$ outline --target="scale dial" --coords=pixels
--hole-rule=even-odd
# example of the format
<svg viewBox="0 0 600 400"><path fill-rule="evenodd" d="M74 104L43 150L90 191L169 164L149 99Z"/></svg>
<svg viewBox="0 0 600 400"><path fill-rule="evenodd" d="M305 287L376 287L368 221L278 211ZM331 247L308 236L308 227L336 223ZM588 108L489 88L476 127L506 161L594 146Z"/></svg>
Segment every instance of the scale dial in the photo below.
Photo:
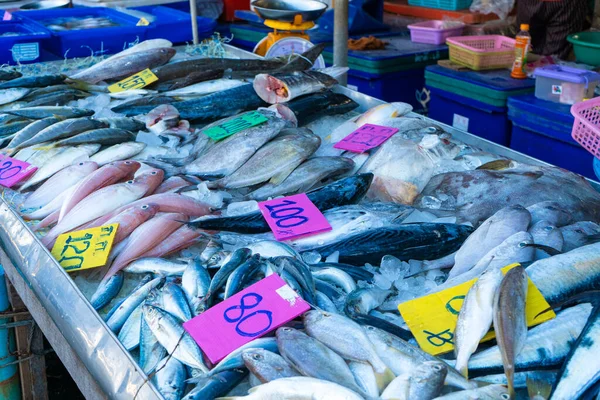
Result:
<svg viewBox="0 0 600 400"><path fill-rule="evenodd" d="M293 53L297 54L301 54L314 46L311 42L303 38L297 37L286 37L275 42L267 51L265 58L273 58L288 55ZM317 58L312 68L313 69L321 69L326 67L323 56L322 55Z"/></svg>

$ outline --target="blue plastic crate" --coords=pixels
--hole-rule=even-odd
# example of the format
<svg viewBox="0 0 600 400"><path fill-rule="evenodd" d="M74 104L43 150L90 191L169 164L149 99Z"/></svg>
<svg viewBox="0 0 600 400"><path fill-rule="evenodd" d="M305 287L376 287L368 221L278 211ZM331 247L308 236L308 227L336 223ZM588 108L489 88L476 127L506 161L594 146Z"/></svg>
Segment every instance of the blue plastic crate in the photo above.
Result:
<svg viewBox="0 0 600 400"><path fill-rule="evenodd" d="M52 20L57 18L76 17L82 18L90 16L95 17L105 17L118 24L118 26L81 30L59 31L51 31L52 37L48 44L48 50L59 56L65 56L69 58L90 56L93 52L95 55L104 54L113 54L121 51L131 43L146 40L146 26L136 26L139 19L112 9L100 7L94 8L81 7L79 8L64 8L21 12L15 13L20 17L34 21L45 26L50 24Z"/></svg>
<svg viewBox="0 0 600 400"><path fill-rule="evenodd" d="M594 166L594 170L597 178L600 182L600 159L594 158L593 164Z"/></svg>
<svg viewBox="0 0 600 400"><path fill-rule="evenodd" d="M37 23L14 16L12 20L0 22L0 64L17 64L17 60L21 64L47 61L44 56L43 46L45 41L49 39L51 35L49 31Z"/></svg>
<svg viewBox="0 0 600 400"><path fill-rule="evenodd" d="M417 6L431 8L448 10L453 11L466 9L470 7L473 0L408 0L408 4L412 6Z"/></svg>
<svg viewBox="0 0 600 400"><path fill-rule="evenodd" d="M428 86L431 98L428 107L428 116L433 119L466 131L473 134L496 143L506 146L510 145L510 138L512 127L507 115L507 107L499 107L473 100L469 98Z"/></svg>
<svg viewBox="0 0 600 400"><path fill-rule="evenodd" d="M512 139L510 144L511 148L536 158L580 174L589 178L596 179L593 168L593 156L572 139L571 134L574 118L569 111L571 106L537 99L534 94L520 96L516 96L508 98L508 115L513 125Z"/></svg>
<svg viewBox="0 0 600 400"><path fill-rule="evenodd" d="M162 6L145 6L133 8L134 10L138 10L157 17L147 28L146 39L154 39L161 38L169 40L174 43L180 43L191 42L193 38L191 23L191 14L175 9ZM197 17L199 39L201 40L211 36L216 28L216 21L208 18Z"/></svg>

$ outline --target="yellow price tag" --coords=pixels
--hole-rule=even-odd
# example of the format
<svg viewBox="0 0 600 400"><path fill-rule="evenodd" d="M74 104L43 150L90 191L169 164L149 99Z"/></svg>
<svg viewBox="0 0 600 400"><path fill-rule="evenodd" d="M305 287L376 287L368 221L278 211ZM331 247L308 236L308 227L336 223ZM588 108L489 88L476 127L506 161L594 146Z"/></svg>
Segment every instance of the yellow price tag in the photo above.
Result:
<svg viewBox="0 0 600 400"><path fill-rule="evenodd" d="M59 236L54 245L51 253L59 263L66 271L71 272L97 267L104 266L107 262L119 224L114 224L63 234Z"/></svg>
<svg viewBox="0 0 600 400"><path fill-rule="evenodd" d="M154 82L158 81L158 77L149 69L146 69L131 76L112 85L108 86L109 92L113 93L122 92L128 90L139 89L144 87Z"/></svg>
<svg viewBox="0 0 600 400"><path fill-rule="evenodd" d="M136 25L139 26L146 26L150 25L150 23L146 18L142 17L137 23Z"/></svg>
<svg viewBox="0 0 600 400"><path fill-rule="evenodd" d="M454 350L454 334L459 312L466 294L477 279L469 281L442 291L405 302L398 306L399 311L422 349L430 354L435 355L446 353ZM536 319L536 315L550 307L537 287L529 280L526 304L527 326L533 326L554 318L556 314L552 311L539 315ZM495 336L492 329L482 340L482 342L492 340ZM513 264L501 269L504 273L520 264Z"/></svg>

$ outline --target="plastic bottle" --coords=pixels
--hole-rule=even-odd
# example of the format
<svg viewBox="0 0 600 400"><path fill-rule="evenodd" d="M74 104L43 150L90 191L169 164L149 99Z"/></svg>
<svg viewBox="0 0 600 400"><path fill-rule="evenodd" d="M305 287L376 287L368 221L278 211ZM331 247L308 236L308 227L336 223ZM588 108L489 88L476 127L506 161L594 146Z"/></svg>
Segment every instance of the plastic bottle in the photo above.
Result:
<svg viewBox="0 0 600 400"><path fill-rule="evenodd" d="M527 62L527 55L530 45L531 41L531 37L529 33L529 24L521 24L520 27L521 31L517 34L516 38L515 47L515 61L514 61L511 73L511 77L518 79L523 79L527 78L527 74L525 73L524 68Z"/></svg>

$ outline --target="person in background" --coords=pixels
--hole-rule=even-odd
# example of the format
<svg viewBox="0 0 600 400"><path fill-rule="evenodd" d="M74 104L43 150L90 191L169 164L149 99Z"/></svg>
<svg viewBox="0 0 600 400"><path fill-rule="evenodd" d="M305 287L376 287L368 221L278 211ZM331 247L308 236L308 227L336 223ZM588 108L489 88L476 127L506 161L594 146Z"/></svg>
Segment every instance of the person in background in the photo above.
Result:
<svg viewBox="0 0 600 400"><path fill-rule="evenodd" d="M517 0L517 27L521 24L529 24L532 41L532 52L541 55L555 55L562 59L567 59L571 53L572 47L566 38L570 34L579 32L589 29L593 12L593 0L591 5L589 0Z"/></svg>

